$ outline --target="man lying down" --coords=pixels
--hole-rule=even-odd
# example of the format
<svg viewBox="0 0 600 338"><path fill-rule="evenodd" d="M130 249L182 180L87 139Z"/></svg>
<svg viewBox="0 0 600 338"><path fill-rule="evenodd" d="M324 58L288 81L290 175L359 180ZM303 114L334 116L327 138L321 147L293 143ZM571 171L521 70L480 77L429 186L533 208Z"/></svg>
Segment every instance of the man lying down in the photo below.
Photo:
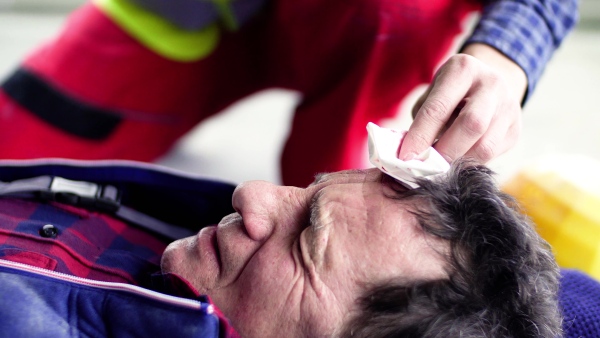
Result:
<svg viewBox="0 0 600 338"><path fill-rule="evenodd" d="M556 337L561 335L561 321L557 300L559 271L547 244L539 237L528 220L519 214L512 199L498 190L488 168L460 160L434 179L415 177L410 189L381 170L392 170L386 162L379 168L320 174L308 188L280 186L258 181L243 183L216 203L218 195L209 193L220 186L140 164L47 164L43 162L24 165L0 164L0 215L0 336L71 337L93 336L246 337ZM231 199L235 212L222 218L216 226L203 227L197 234L169 243L169 225L150 220L156 213L175 220L187 215L195 229L213 220L195 213L202 208L224 215L219 208L228 205ZM50 202L39 199L49 191L36 191L35 185L46 176L24 178L45 173L76 181L52 181ZM93 184L79 181L93 181L103 187L90 195ZM208 204L193 199L194 194L205 194ZM180 205L189 203L185 213ZM150 213L141 217L136 211Z"/></svg>
<svg viewBox="0 0 600 338"><path fill-rule="evenodd" d="M249 182L238 186L233 196L233 206L237 212L226 217L216 226L202 229L198 235L174 242L165 251L161 264L163 271L177 274L190 282L200 293L207 294L243 337L350 337L557 337L560 333L561 321L557 304L558 270L548 246L536 233L529 222L515 210L513 200L498 191L486 167L459 162L441 179L434 181L418 179L419 188L410 190L376 169L339 172L321 175L306 189L278 186L263 182Z"/></svg>

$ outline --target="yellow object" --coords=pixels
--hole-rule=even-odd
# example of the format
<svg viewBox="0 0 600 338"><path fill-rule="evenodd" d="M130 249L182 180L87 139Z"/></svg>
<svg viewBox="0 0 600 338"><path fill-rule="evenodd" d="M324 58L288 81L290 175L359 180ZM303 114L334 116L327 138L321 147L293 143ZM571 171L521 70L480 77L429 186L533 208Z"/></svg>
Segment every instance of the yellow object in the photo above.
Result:
<svg viewBox="0 0 600 338"><path fill-rule="evenodd" d="M503 190L517 198L527 214L537 225L539 234L552 245L558 264L563 267L579 269L600 280L600 162L590 158L579 156L560 156L556 155L542 159L525 168L503 185Z"/></svg>
<svg viewBox="0 0 600 338"><path fill-rule="evenodd" d="M215 48L219 38L219 30L216 23L210 25L200 30L194 31L189 31L179 28L161 17L137 6L125 0L93 0L96 5L125 31L149 49L166 58L177 61L184 62L196 61L210 54Z"/></svg>

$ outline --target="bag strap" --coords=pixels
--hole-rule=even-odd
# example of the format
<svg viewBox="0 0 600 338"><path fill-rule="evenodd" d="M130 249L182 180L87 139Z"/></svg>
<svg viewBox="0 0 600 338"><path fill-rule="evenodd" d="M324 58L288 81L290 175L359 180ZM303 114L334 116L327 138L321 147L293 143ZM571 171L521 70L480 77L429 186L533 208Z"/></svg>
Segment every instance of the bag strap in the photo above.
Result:
<svg viewBox="0 0 600 338"><path fill-rule="evenodd" d="M103 185L86 181L77 181L55 176L46 175L9 182L0 182L0 197L7 197L41 199L47 201L54 201L110 214L172 240L194 235L194 232L186 228L171 224L162 221L121 204L119 190L114 186L109 184Z"/></svg>

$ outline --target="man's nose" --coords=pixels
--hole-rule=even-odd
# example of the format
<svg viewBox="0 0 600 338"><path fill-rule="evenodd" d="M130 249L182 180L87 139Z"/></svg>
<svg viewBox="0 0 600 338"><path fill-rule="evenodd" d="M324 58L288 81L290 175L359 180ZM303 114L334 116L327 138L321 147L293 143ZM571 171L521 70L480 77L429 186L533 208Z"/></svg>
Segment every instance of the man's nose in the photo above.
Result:
<svg viewBox="0 0 600 338"><path fill-rule="evenodd" d="M265 181L249 181L241 184L236 188L233 195L232 204L234 208L242 217L245 228L250 238L257 241L263 241L273 234L277 227L282 226L288 228L298 221L297 218L303 207L300 202L303 189L292 187L278 186Z"/></svg>

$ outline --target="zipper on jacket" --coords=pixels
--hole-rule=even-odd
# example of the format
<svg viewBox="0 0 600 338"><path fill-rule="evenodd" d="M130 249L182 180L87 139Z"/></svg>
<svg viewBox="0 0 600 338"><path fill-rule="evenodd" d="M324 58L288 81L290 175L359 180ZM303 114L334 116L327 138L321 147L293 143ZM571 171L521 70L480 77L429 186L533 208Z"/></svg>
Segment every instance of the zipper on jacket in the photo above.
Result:
<svg viewBox="0 0 600 338"><path fill-rule="evenodd" d="M77 284L101 289L110 290L121 291L139 295L161 302L192 309L201 310L204 308L207 314L214 314L214 308L212 304L207 304L203 307L203 302L164 294L132 285L121 283L97 281L71 275L21 263L0 259L0 266L12 269L19 270Z"/></svg>

